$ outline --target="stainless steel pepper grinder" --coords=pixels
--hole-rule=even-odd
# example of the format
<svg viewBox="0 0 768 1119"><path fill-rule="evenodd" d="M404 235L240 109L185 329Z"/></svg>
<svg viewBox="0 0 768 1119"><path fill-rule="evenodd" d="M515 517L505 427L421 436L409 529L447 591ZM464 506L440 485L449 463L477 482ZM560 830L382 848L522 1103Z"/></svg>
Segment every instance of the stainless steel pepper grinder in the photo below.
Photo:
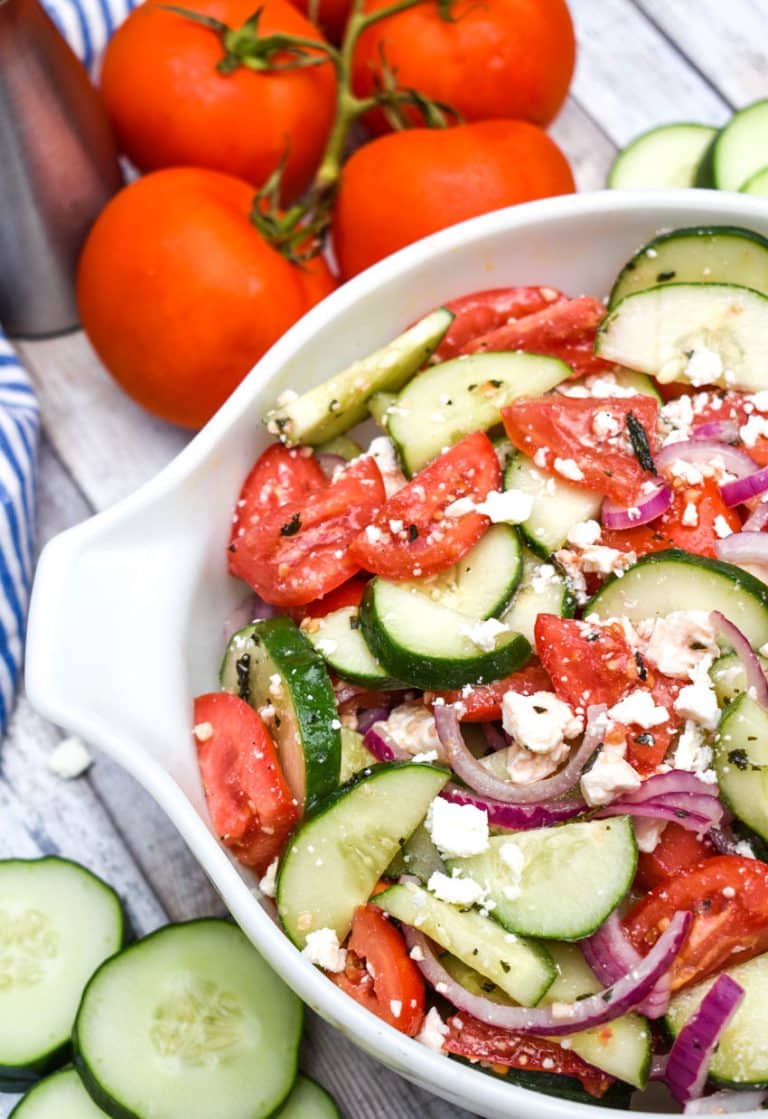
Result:
<svg viewBox="0 0 768 1119"><path fill-rule="evenodd" d="M59 333L78 325L73 287L77 258L88 229L107 200L123 183L107 116L86 71L37 0L0 0L0 325L11 336L39 337Z"/></svg>

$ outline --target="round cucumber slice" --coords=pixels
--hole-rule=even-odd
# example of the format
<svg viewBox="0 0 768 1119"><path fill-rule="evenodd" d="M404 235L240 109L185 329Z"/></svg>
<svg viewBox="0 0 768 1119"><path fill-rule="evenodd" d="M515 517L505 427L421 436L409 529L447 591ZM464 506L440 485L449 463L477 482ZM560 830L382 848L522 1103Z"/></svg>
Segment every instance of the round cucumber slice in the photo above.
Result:
<svg viewBox="0 0 768 1119"><path fill-rule="evenodd" d="M333 671L343 679L358 685L384 690L398 687L397 681L390 676L369 650L362 633L358 607L348 606L332 612L321 618L311 619L302 628L302 632Z"/></svg>
<svg viewBox="0 0 768 1119"><path fill-rule="evenodd" d="M526 638L533 648L535 644L535 622L540 613L556 614L565 617L573 615L576 603L569 590L566 580L553 564L544 563L531 551L523 549L523 573L520 584L512 602L501 618L502 622Z"/></svg>
<svg viewBox="0 0 768 1119"><path fill-rule="evenodd" d="M768 196L768 166L762 168L749 178L740 188L740 192L763 197Z"/></svg>
<svg viewBox="0 0 768 1119"><path fill-rule="evenodd" d="M377 578L368 585L361 607L361 619L366 642L386 669L401 680L416 687L442 690L460 687L466 684L496 680L511 673L528 659L531 649L529 642L518 633L507 630L490 639L487 650L478 644L475 635L491 623L473 619L437 603L410 587Z"/></svg>
<svg viewBox="0 0 768 1119"><path fill-rule="evenodd" d="M76 1064L91 1097L111 1115L120 1119L242 1119L266 1119L284 1102L294 1081L302 1022L302 1003L266 964L237 926L214 918L163 927L102 965L86 987L77 1016L73 1038Z"/></svg>
<svg viewBox="0 0 768 1119"><path fill-rule="evenodd" d="M585 607L585 617L595 613L601 619L626 617L633 623L657 616L665 616L675 611L698 610L718 610L742 630L756 649L768 641L768 586L750 574L730 564L672 549L644 556L621 577L610 579Z"/></svg>
<svg viewBox="0 0 768 1119"><path fill-rule="evenodd" d="M758 703L745 693L735 700L726 710L721 720L714 749L714 764L722 799L738 818L762 838L768 840L768 712Z"/></svg>
<svg viewBox="0 0 768 1119"><path fill-rule="evenodd" d="M335 696L323 659L290 618L277 617L244 627L232 636L227 648L220 673L221 689L238 695L255 707L271 706L275 712L273 732L285 776L297 800L309 809L337 787L341 760L341 744Z"/></svg>
<svg viewBox="0 0 768 1119"><path fill-rule="evenodd" d="M313 1080L301 1073L297 1078L295 1084L287 1100L274 1119L340 1119L340 1114L335 1102L328 1092Z"/></svg>
<svg viewBox="0 0 768 1119"><path fill-rule="evenodd" d="M10 1114L9 1119L106 1119L107 1114L94 1103L85 1088L80 1077L74 1068L68 1067L42 1080L27 1093Z"/></svg>
<svg viewBox="0 0 768 1119"><path fill-rule="evenodd" d="M35 860L6 860L0 862L0 1076L5 1090L21 1089L65 1059L82 990L93 971L124 944L125 922L121 903L114 890L84 867L59 857L47 857Z"/></svg>
<svg viewBox="0 0 768 1119"><path fill-rule="evenodd" d="M575 525L598 516L603 500L602 496L576 486L562 479L554 477L536 467L532 459L519 452L510 461L504 473L504 490L519 490L534 497L534 505L530 515L520 526L520 530L528 546L545 560L566 542L569 532Z"/></svg>
<svg viewBox="0 0 768 1119"><path fill-rule="evenodd" d="M713 126L690 123L675 123L651 129L636 137L615 159L608 174L607 187L614 189L684 188L693 186L699 164L717 131Z"/></svg>
<svg viewBox="0 0 768 1119"><path fill-rule="evenodd" d="M746 672L743 661L736 653L727 653L717 658L710 669L710 673L718 703L722 707L729 703L747 690ZM768 671L768 660L760 655L758 659L764 671Z"/></svg>
<svg viewBox="0 0 768 1119"><path fill-rule="evenodd" d="M511 601L522 575L522 549L517 531L510 525L499 523L491 526L482 537L458 563L437 575L428 578L405 581L400 585L415 589L434 602L472 618L483 619L498 616Z"/></svg>
<svg viewBox="0 0 768 1119"><path fill-rule="evenodd" d="M678 229L654 238L640 249L622 268L611 292L608 306L613 308L625 297L639 291L670 283L731 283L751 288L762 293L768 293L768 240L753 231L739 227L711 226Z"/></svg>
<svg viewBox="0 0 768 1119"><path fill-rule="evenodd" d="M696 187L713 187L723 190L737 191L752 175L764 166L765 153L768 148L768 100L760 100L739 110L713 139L700 164L695 183Z"/></svg>

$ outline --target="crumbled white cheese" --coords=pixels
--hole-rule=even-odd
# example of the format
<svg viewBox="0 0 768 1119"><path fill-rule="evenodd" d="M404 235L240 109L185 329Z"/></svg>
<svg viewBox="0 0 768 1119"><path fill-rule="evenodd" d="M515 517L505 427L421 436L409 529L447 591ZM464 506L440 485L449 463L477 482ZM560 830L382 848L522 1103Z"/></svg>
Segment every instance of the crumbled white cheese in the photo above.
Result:
<svg viewBox="0 0 768 1119"><path fill-rule="evenodd" d="M659 427L664 434L663 445L667 445L678 442L687 441L691 436L691 431L694 421L694 414L693 405L689 396L685 394L663 405L659 412Z"/></svg>
<svg viewBox="0 0 768 1119"><path fill-rule="evenodd" d="M432 840L436 847L447 857L468 857L484 852L489 847L489 829L487 813L473 805L458 805L438 796L431 803L426 820L426 825Z"/></svg>
<svg viewBox="0 0 768 1119"><path fill-rule="evenodd" d="M756 857L754 850L748 840L741 840L735 844L733 848L734 853L743 857L755 859Z"/></svg>
<svg viewBox="0 0 768 1119"><path fill-rule="evenodd" d="M583 731L583 720L565 703L552 692L540 691L528 696L512 691L504 693L502 701L502 716L504 729L520 744L533 753L547 754L560 749L564 740L576 737Z"/></svg>
<svg viewBox="0 0 768 1119"><path fill-rule="evenodd" d="M541 469L545 469L547 466L547 451L544 447L537 449L533 457L534 464Z"/></svg>
<svg viewBox="0 0 768 1119"><path fill-rule="evenodd" d="M582 553L564 548L555 553L555 558L565 574L569 588L579 604L584 604L588 599L585 576L582 567Z"/></svg>
<svg viewBox="0 0 768 1119"><path fill-rule="evenodd" d="M638 631L647 641L643 654L665 675L693 679L698 665L705 657L718 655L719 650L715 637L715 632L707 611L674 611L667 615L638 624Z"/></svg>
<svg viewBox="0 0 768 1119"><path fill-rule="evenodd" d="M421 752L414 755L411 760L417 764L429 764L438 761L438 752L435 750L428 750L430 751Z"/></svg>
<svg viewBox="0 0 768 1119"><path fill-rule="evenodd" d="M448 903L460 906L473 906L483 897L484 889L480 884L468 878L457 875L452 877L436 870L430 877L427 884L428 890L435 895L438 899Z"/></svg>
<svg viewBox="0 0 768 1119"><path fill-rule="evenodd" d="M449 1032L449 1028L443 1021L438 1011L433 1007L428 1011L420 1032L416 1036L416 1041L428 1048L438 1052L443 1049L444 1039Z"/></svg>
<svg viewBox="0 0 768 1119"><path fill-rule="evenodd" d="M75 736L71 736L60 741L49 756L47 761L48 767L55 775L65 780L77 778L87 770L93 761L91 754L81 739Z"/></svg>
<svg viewBox="0 0 768 1119"><path fill-rule="evenodd" d="M473 499L469 497L463 497L457 499L448 505L443 512L445 516L456 518L461 517L471 512L476 511L477 507Z"/></svg>
<svg viewBox="0 0 768 1119"><path fill-rule="evenodd" d="M403 530L404 524L402 520L398 519L390 519L389 523L389 527L390 531L393 535L397 535L399 533Z"/></svg>
<svg viewBox="0 0 768 1119"><path fill-rule="evenodd" d="M276 879L279 862L277 856L269 865L264 875L259 882L259 888L262 894L273 899L276 895Z"/></svg>
<svg viewBox="0 0 768 1119"><path fill-rule="evenodd" d="M699 466L681 459L677 459L668 464L664 467L665 471L674 478L682 481L687 485L694 486L699 485L703 482L705 475Z"/></svg>
<svg viewBox="0 0 768 1119"><path fill-rule="evenodd" d="M626 697L612 707L609 713L611 718L618 722L626 724L635 724L645 729L650 729L669 720L669 712L664 706L657 706L650 691L638 688L629 693Z"/></svg>
<svg viewBox="0 0 768 1119"><path fill-rule="evenodd" d="M275 698L279 698L282 696L283 688L283 683L281 675L278 673L272 673L269 678L269 684L268 689L269 695Z"/></svg>
<svg viewBox="0 0 768 1119"><path fill-rule="evenodd" d="M642 818L633 818L633 827L639 852L652 853L656 848L667 825L667 821Z"/></svg>
<svg viewBox="0 0 768 1119"><path fill-rule="evenodd" d="M580 782L581 792L587 804L593 807L606 805L624 793L633 791L641 786L642 779L635 769L623 759L602 751L590 769L582 775Z"/></svg>
<svg viewBox="0 0 768 1119"><path fill-rule="evenodd" d="M690 383L697 387L702 385L716 383L722 376L725 369L720 355L703 344L699 344L693 347L688 358L685 372Z"/></svg>
<svg viewBox="0 0 768 1119"><path fill-rule="evenodd" d="M344 970L347 954L345 949L341 948L335 930L328 928L321 928L307 934L306 941L302 954L314 964L327 971L334 973L339 973Z"/></svg>
<svg viewBox="0 0 768 1119"><path fill-rule="evenodd" d="M599 438L609 439L614 437L622 431L622 426L618 419L609 412L602 410L597 410L592 420L592 429L594 434Z"/></svg>
<svg viewBox="0 0 768 1119"><path fill-rule="evenodd" d="M397 745L412 755L433 755L437 758L443 758L443 753L432 712L421 701L412 701L395 707L382 725Z"/></svg>
<svg viewBox="0 0 768 1119"><path fill-rule="evenodd" d="M402 1008L402 1000L391 999L390 1002L390 1010L393 1017L397 1019L401 1016Z"/></svg>
<svg viewBox="0 0 768 1119"><path fill-rule="evenodd" d="M754 447L759 437L768 435L768 418L758 415L751 415L745 424L740 427L739 432L740 437L745 446L750 448Z"/></svg>
<svg viewBox="0 0 768 1119"><path fill-rule="evenodd" d="M720 712L710 672L712 658L708 657L699 662L694 671L692 683L682 688L674 703L674 708L677 713L707 729L712 730L716 729L719 721Z"/></svg>
<svg viewBox="0 0 768 1119"><path fill-rule="evenodd" d="M530 577L530 587L537 593L541 593L554 583L558 582L560 577L554 565L544 563L537 566L533 571Z"/></svg>
<svg viewBox="0 0 768 1119"><path fill-rule="evenodd" d="M719 539L723 539L731 535L733 531L725 517L721 514L719 514L715 517L714 524L714 529L716 534Z"/></svg>
<svg viewBox="0 0 768 1119"><path fill-rule="evenodd" d="M563 477L569 480L577 482L584 480L584 475L581 469L573 459L556 457L554 461L554 470Z"/></svg>
<svg viewBox="0 0 768 1119"><path fill-rule="evenodd" d="M582 571L587 573L610 574L620 575L636 562L636 554L633 550L624 552L602 545L591 545L582 549L581 558L581 565Z"/></svg>
<svg viewBox="0 0 768 1119"><path fill-rule="evenodd" d="M483 502L476 505L476 511L488 517L492 523L498 523L521 524L529 518L533 509L534 499L532 495L516 489L510 489L503 491L492 491L487 494Z"/></svg>
<svg viewBox="0 0 768 1119"><path fill-rule="evenodd" d="M600 524L595 520L590 519L579 523L569 530L566 541L575 547L584 548L595 545L602 535L602 529Z"/></svg>
<svg viewBox="0 0 768 1119"><path fill-rule="evenodd" d="M374 460L379 468L384 482L386 497L388 498L399 491L407 483L400 467L392 440L386 436L380 436L372 439L367 452Z"/></svg>
<svg viewBox="0 0 768 1119"><path fill-rule="evenodd" d="M365 529L365 535L368 542L374 546L382 542L383 536L382 530L377 525L369 524Z"/></svg>
<svg viewBox="0 0 768 1119"><path fill-rule="evenodd" d="M672 761L675 768L685 770L694 773L706 782L714 784L717 777L711 768L712 758L712 750L706 741L704 730L695 722L688 720L685 724L682 732L679 737Z"/></svg>
<svg viewBox="0 0 768 1119"><path fill-rule="evenodd" d="M410 958L417 962L423 961L425 958L424 952L419 945L414 945L412 949L409 952Z"/></svg>
<svg viewBox="0 0 768 1119"><path fill-rule="evenodd" d="M629 385L620 385L612 373L607 372L588 376L575 383L567 380L557 387L557 391L563 395L576 398L592 397L597 398L625 398L637 395L637 390Z"/></svg>
<svg viewBox="0 0 768 1119"><path fill-rule="evenodd" d="M482 621L475 621L460 625L459 630L460 634L467 637L470 641L484 651L491 652L496 648L497 638L501 635L510 632L510 627L495 618L490 618Z"/></svg>
<svg viewBox="0 0 768 1119"><path fill-rule="evenodd" d="M513 784L524 785L542 780L556 772L569 755L571 746L563 740L559 748L545 754L532 752L518 742L513 742L504 752L505 767L510 780Z"/></svg>
<svg viewBox="0 0 768 1119"><path fill-rule="evenodd" d="M193 731L196 739L200 742L205 742L211 739L214 733L214 728L211 722L202 722L194 726Z"/></svg>
<svg viewBox="0 0 768 1119"><path fill-rule="evenodd" d="M746 397L746 402L751 405L757 412L768 412L768 390L761 390Z"/></svg>
<svg viewBox="0 0 768 1119"><path fill-rule="evenodd" d="M696 527L699 523L699 516L698 507L696 503L692 501L688 501L685 506L681 520L682 525L688 527Z"/></svg>

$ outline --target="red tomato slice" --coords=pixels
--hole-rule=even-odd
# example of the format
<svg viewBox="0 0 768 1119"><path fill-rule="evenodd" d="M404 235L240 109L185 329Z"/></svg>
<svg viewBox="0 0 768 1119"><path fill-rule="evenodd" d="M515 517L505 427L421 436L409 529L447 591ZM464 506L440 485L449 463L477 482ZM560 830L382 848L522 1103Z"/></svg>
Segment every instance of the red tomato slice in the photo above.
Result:
<svg viewBox="0 0 768 1119"><path fill-rule="evenodd" d="M649 891L666 880L714 855L714 848L707 840L698 838L696 834L673 822L669 822L664 829L657 845L653 852L639 852L636 883L643 890Z"/></svg>
<svg viewBox="0 0 768 1119"><path fill-rule="evenodd" d="M644 683L650 690L656 705L665 707L668 712L668 720L649 731L631 724L626 727L626 760L643 776L652 775L663 761L684 723L684 719L674 709L674 703L684 682L673 679L651 671L650 667L642 666L646 676Z"/></svg>
<svg viewBox="0 0 768 1119"><path fill-rule="evenodd" d="M298 608L292 608L289 612L298 622L305 617L321 618L337 610L350 606L359 606L366 586L369 580L367 576L361 574L353 577L321 598L309 603L305 606Z"/></svg>
<svg viewBox="0 0 768 1119"><path fill-rule="evenodd" d="M303 448L289 449L279 444L272 444L259 458L248 475L240 493L233 517L232 541L266 514L288 504L299 502L314 490L325 486L326 478L316 459Z"/></svg>
<svg viewBox="0 0 768 1119"><path fill-rule="evenodd" d="M521 1035L505 1029L488 1025L463 1012L460 1016L448 1019L449 1032L444 1041L444 1049L472 1061L535 1072L546 1072L578 1079L589 1094L599 1099L614 1082L613 1078L590 1065L572 1051L564 1049L556 1042L527 1035Z"/></svg>
<svg viewBox="0 0 768 1119"><path fill-rule="evenodd" d="M340 988L381 1019L408 1036L415 1036L423 1024L425 1009L425 983L416 965L410 958L402 935L374 904L357 907L354 914L345 971L329 976Z"/></svg>
<svg viewBox="0 0 768 1119"><path fill-rule="evenodd" d="M539 691L548 691L552 688L549 677L540 663L534 660L530 662L522 669L502 679L488 684L478 685L469 685L462 689L440 693L425 693L425 701L434 704L436 698L442 698L446 704L461 704L459 717L461 722L487 722L499 720L502 716L502 700L505 693L511 690L527 696Z"/></svg>
<svg viewBox="0 0 768 1119"><path fill-rule="evenodd" d="M356 573L361 565L352 554L349 546L385 503L384 483L376 463L370 458L358 458L324 486L311 490L301 501L292 501L257 518L229 546L229 568L231 573L243 579L267 602L281 606L304 605L329 593Z"/></svg>
<svg viewBox="0 0 768 1119"><path fill-rule="evenodd" d="M683 486L675 487L671 504L666 512L649 524L625 530L607 530L603 532L602 543L620 551L635 551L638 556L674 547L695 554L715 558L718 536L715 529L715 523L718 517L723 517L733 532L741 529L741 521L737 512L725 504L715 479L705 479L702 484L695 487ZM697 523L692 525L683 524L683 516L688 504L693 504L697 511Z"/></svg>
<svg viewBox="0 0 768 1119"><path fill-rule="evenodd" d="M612 706L624 697L629 690L639 684L639 666L620 626L616 625L593 626L586 622L564 618L550 614L539 614L536 620L534 632L536 650L559 698L574 707L585 708L590 705L601 704Z"/></svg>
<svg viewBox="0 0 768 1119"><path fill-rule="evenodd" d="M567 363L573 369L573 376L606 373L614 366L594 353L594 346L597 329L606 314L604 304L591 297L582 297L555 302L541 310L499 326L471 342L465 348L465 352L472 353L487 351L523 351L556 357Z"/></svg>
<svg viewBox="0 0 768 1119"><path fill-rule="evenodd" d="M723 967L747 960L768 949L768 865L757 860L731 855L721 855L706 860L663 881L629 911L624 919L624 926L635 948L643 955L647 953L667 926L677 910L690 910L693 915L691 930L669 973L673 990L698 982Z"/></svg>
<svg viewBox="0 0 768 1119"><path fill-rule="evenodd" d="M629 446L626 432L627 416L630 412L645 429L651 451L655 448L658 403L653 397L640 395L624 398L571 398L556 394L550 396L519 400L501 410L508 437L516 447L531 457L540 452L537 463L544 459L543 468L556 476L564 477L554 469L557 459L575 463L583 477L576 481L585 488L602 493L625 507L636 504L641 495L641 485L653 477L643 468ZM600 436L595 433L593 423L597 412L608 413L621 427L616 436Z"/></svg>
<svg viewBox="0 0 768 1119"><path fill-rule="evenodd" d="M444 361L468 352L468 347L476 340L513 320L521 319L567 298L554 288L542 287L510 287L477 292L449 301L444 304L455 316L448 331L436 352L437 359Z"/></svg>
<svg viewBox="0 0 768 1119"><path fill-rule="evenodd" d="M488 518L473 511L456 517L445 516L445 509L457 499L467 497L479 502L492 490L499 488L501 479L500 466L493 446L485 433L477 432L466 437L432 462L386 502L367 530L363 531L351 545L350 555L359 567L390 579L404 579L435 574L453 565L480 539L489 524Z"/></svg>
<svg viewBox="0 0 768 1119"><path fill-rule="evenodd" d="M242 863L264 873L273 859L280 854L289 835L299 818L299 809L280 767L276 747L258 713L239 697L226 693L209 693L194 700L194 727L202 782L214 831Z"/></svg>

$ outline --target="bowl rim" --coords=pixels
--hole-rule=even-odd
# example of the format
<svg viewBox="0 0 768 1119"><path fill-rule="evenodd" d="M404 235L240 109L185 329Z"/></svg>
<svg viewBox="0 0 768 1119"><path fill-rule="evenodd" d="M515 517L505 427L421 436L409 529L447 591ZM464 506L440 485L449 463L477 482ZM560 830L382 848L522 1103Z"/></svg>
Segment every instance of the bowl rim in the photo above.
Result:
<svg viewBox="0 0 768 1119"><path fill-rule="evenodd" d="M748 224L751 217L766 222L768 207L763 199L709 190L603 191L544 199L490 213L450 227L405 248L350 280L311 310L264 355L218 412L164 469L124 500L50 540L40 558L31 598L26 669L27 695L36 711L103 750L132 775L165 811L234 917L264 957L304 1002L367 1052L393 1070L460 1107L542 1119L617 1119L629 1112L552 1096L514 1085L429 1050L374 1017L336 987L298 951L254 895L233 862L171 775L130 737L74 705L51 688L38 655L37 635L44 636L45 612L58 594L67 593L56 572L116 526L139 516L144 509L183 484L196 467L217 448L235 422L294 352L306 344L320 327L431 255L463 247L490 233L587 215L668 211L684 212L686 225L733 223L734 212ZM655 1113L632 1111L640 1119L654 1119ZM742 1112L756 1119L762 1111ZM718 212L729 212L730 219L718 218Z"/></svg>

